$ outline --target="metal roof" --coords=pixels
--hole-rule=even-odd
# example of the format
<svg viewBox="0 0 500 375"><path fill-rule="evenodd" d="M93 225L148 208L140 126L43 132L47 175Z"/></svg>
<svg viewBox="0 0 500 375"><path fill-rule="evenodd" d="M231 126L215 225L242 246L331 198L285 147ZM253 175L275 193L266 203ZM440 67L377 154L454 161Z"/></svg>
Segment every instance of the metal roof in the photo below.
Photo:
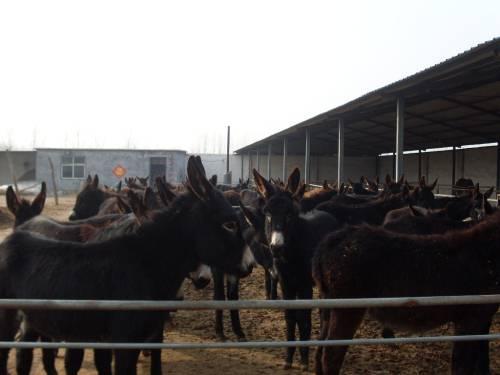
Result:
<svg viewBox="0 0 500 375"><path fill-rule="evenodd" d="M309 128L311 133L311 155L336 154L337 130L337 119L344 118L345 136L345 154L350 155L374 155L395 150L396 99L402 96L405 100L405 150L412 150L497 142L500 138L500 38L495 38L415 74L368 93L331 110L313 117L291 127L237 150L236 153L267 149L267 145L271 142L274 154L282 151L282 139L286 136L288 143L288 152L292 154L304 154L305 127Z"/></svg>

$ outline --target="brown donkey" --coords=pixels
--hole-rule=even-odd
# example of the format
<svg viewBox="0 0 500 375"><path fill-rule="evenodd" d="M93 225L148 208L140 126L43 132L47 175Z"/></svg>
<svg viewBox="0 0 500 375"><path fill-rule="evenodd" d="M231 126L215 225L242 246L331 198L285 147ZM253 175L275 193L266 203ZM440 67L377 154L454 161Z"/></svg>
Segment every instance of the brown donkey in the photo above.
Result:
<svg viewBox="0 0 500 375"><path fill-rule="evenodd" d="M313 259L313 276L323 298L372 298L385 297L493 294L500 292L500 252L498 248L500 241L500 212L496 212L472 228L438 235L405 235L387 231L382 228L368 226L348 227L331 234L321 242ZM448 322L454 323L456 335L487 334L498 304L484 305L468 305L369 309L370 314L387 327L421 331L433 328ZM452 374L489 373L489 345L487 341L455 342L453 346ZM352 339L367 309L333 309L329 312L323 312L321 339ZM316 359L317 374L339 374L348 346L318 348Z"/></svg>

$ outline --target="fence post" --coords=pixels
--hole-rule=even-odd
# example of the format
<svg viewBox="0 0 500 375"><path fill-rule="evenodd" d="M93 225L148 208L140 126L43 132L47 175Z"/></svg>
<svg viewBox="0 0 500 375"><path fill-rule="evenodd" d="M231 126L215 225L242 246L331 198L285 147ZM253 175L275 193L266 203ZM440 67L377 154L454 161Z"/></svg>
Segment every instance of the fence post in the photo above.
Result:
<svg viewBox="0 0 500 375"><path fill-rule="evenodd" d="M54 195L56 207L59 204L58 199L58 194L56 181L55 176L53 163L50 156L49 155L48 159L51 172L51 177L54 191Z"/></svg>

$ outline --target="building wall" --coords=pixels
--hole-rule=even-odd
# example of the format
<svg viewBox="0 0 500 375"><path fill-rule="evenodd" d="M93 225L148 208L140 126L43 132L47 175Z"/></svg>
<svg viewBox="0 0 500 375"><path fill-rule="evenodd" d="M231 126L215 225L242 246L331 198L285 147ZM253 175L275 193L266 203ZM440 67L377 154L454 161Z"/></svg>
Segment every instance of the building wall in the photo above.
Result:
<svg viewBox="0 0 500 375"><path fill-rule="evenodd" d="M35 179L36 151L12 151L9 152L15 175L18 181L26 181ZM0 154L0 185L13 184L12 177L7 160L6 152L2 151Z"/></svg>
<svg viewBox="0 0 500 375"><path fill-rule="evenodd" d="M120 165L128 170L125 177L132 177L137 176L144 177L150 175L150 157L166 157L166 176L168 181L179 183L185 180L186 164L186 153L183 151L167 151L156 150L152 151L132 150L64 150L58 149L54 150L44 149L38 149L36 157L36 177L38 181L47 181L50 192L52 185L51 174L48 160L49 156L53 162L58 190L71 192L79 190L88 174L98 174L100 183L112 186L116 185L120 180L113 175L112 171L115 166ZM62 173L61 168L62 158L65 152L72 152L76 156L85 156L85 171L84 178L80 179L70 179L62 178Z"/></svg>

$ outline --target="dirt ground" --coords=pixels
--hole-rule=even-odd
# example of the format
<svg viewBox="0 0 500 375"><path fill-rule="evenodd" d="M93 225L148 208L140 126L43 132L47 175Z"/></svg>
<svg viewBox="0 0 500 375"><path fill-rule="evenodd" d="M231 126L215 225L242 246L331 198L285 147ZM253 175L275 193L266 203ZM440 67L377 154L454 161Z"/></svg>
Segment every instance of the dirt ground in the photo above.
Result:
<svg viewBox="0 0 500 375"><path fill-rule="evenodd" d="M297 357L292 370L283 370L284 349L268 349L228 350L214 349L212 350L187 350L181 351L165 350L162 355L164 373L213 375L226 373L247 375L252 374L306 374L313 373L299 370ZM343 374L448 374L452 345L445 343L391 346L384 345L351 347L345 360ZM172 326L165 332L166 341L179 342L209 342L215 340L214 329L214 313L210 311L180 311L175 314ZM281 311L254 311L241 311L242 326L247 335L248 340L285 340L285 326ZM263 282L263 272L258 268L247 278L241 281L240 299L264 299ZM52 198L48 199L44 212L46 216L62 219L68 218L75 197L61 197L59 206L55 206ZM365 319L356 337L380 338L381 327L375 322ZM185 285L185 299L212 299L212 286L197 292L189 284ZM495 342L490 345L490 353L492 374L500 374L500 342ZM87 351L80 375L95 374L91 352ZM40 359L40 351L36 350L32 374L44 374ZM149 359L140 356L138 374L149 374ZM9 221L2 220L0 224L0 241L11 232ZM442 327L426 334L431 335L453 334L450 327ZM229 340L235 339L230 329L229 314L225 314L225 332ZM313 337L317 336L319 324L317 311L313 311ZM500 333L500 317L497 313L491 333ZM57 358L57 368L63 373L63 356ZM14 372L14 354L12 351L9 363L10 371ZM5 212L5 198L0 196L0 210ZM311 354L310 369L313 369L314 350ZM398 332L397 336L404 336L405 332Z"/></svg>

